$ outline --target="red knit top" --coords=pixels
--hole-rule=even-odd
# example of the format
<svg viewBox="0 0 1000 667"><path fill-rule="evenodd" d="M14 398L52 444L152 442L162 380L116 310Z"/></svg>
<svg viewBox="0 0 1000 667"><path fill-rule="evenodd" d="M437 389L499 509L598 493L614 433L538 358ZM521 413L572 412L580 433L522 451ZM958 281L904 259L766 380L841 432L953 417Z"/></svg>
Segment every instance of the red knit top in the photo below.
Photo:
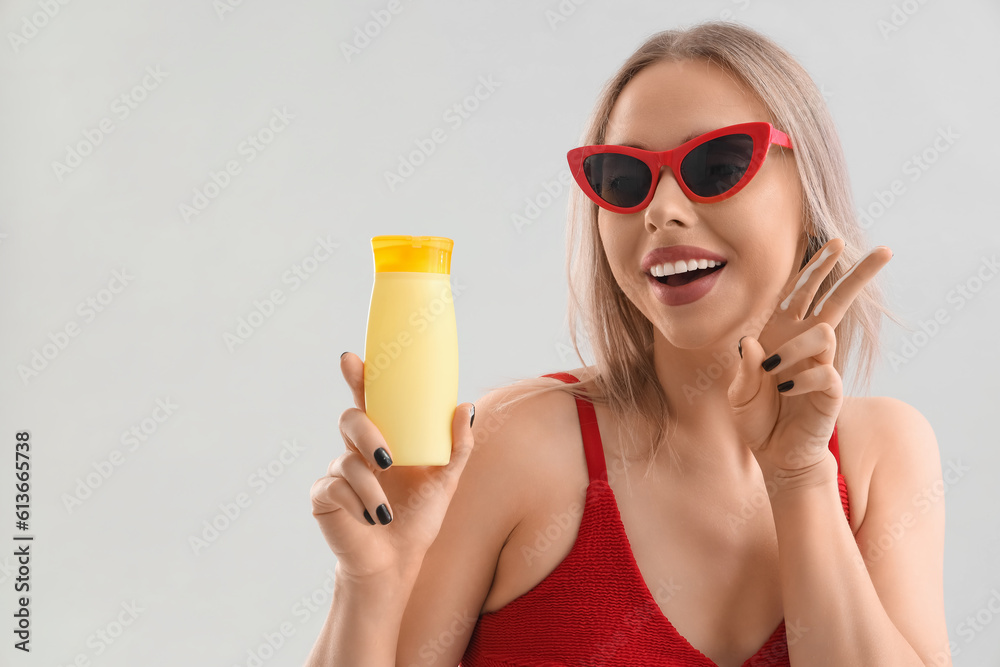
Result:
<svg viewBox="0 0 1000 667"><path fill-rule="evenodd" d="M480 615L460 667L556 666L591 667L718 667L713 661L692 646L666 618L648 588L635 561L620 516L613 491L608 483L604 454L593 403L580 397L576 399L590 481L577 537L569 554L543 581L501 609ZM743 667L789 666L784 619L758 651L743 663ZM846 481L840 471L836 426L829 444L838 464L839 491L846 518L850 521ZM568 383L580 381L567 372L546 374Z"/></svg>

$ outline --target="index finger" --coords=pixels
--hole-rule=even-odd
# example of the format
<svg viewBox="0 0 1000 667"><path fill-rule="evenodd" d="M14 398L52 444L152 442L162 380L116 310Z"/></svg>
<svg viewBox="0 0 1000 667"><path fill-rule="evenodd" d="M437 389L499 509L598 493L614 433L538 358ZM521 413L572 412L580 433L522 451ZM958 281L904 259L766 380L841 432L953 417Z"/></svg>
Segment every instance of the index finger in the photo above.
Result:
<svg viewBox="0 0 1000 667"><path fill-rule="evenodd" d="M812 315L836 327L851 304L866 284L886 265L893 255L891 250L886 246L877 246L868 252L836 281L817 303Z"/></svg>
<svg viewBox="0 0 1000 667"><path fill-rule="evenodd" d="M833 238L823 245L806 264L786 285L784 293L786 295L779 305L780 310L790 312L795 318L800 319L804 318L807 310L821 284L835 265L845 247L844 241L839 238Z"/></svg>
<svg viewBox="0 0 1000 667"><path fill-rule="evenodd" d="M341 369L343 376L351 390L356 408L365 411L364 376L364 363L356 354L349 352L344 352L341 356Z"/></svg>

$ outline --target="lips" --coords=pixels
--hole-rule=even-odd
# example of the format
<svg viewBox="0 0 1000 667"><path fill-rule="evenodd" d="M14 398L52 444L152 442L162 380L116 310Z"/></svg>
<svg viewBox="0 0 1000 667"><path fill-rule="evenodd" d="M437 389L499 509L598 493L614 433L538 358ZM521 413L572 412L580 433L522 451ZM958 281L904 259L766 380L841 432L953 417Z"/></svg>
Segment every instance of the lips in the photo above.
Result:
<svg viewBox="0 0 1000 667"><path fill-rule="evenodd" d="M660 278L647 274L647 278L658 300L666 306L680 306L692 303L700 299L709 293L724 271L727 265L723 265L708 269L698 269L684 273ZM693 278L682 284L680 282L687 274ZM671 284L672 279L675 283Z"/></svg>

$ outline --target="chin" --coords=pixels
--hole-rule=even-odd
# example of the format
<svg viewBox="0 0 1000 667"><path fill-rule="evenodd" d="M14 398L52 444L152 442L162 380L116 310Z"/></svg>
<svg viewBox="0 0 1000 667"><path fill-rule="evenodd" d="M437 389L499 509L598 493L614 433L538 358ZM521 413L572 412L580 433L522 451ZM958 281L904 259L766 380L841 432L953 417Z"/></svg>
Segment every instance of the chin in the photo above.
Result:
<svg viewBox="0 0 1000 667"><path fill-rule="evenodd" d="M699 350L717 348L723 341L727 346L732 335L726 328L720 327L718 320L692 326L679 327L676 323L658 323L654 321L655 335L664 339L672 346L678 349L695 351ZM732 338L734 347L736 338Z"/></svg>

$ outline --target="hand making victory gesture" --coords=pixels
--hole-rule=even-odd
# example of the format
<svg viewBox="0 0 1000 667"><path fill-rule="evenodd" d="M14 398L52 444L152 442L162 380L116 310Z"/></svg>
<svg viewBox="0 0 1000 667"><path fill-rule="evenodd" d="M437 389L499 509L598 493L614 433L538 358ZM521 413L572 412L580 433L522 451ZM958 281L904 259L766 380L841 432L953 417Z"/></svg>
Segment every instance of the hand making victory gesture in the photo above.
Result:
<svg viewBox="0 0 1000 667"><path fill-rule="evenodd" d="M836 347L835 329L851 304L864 287L892 257L892 251L886 246L875 247L845 273L816 304L814 311L807 317L806 312L822 282L833 269L844 249L844 240L836 238L827 242L783 288L779 302L757 338L745 335L740 341L742 361L727 394L741 439L752 451L767 480L779 475L786 482L797 477L805 484L811 472L836 462L829 453L828 444L843 402L842 380L833 363Z"/></svg>

